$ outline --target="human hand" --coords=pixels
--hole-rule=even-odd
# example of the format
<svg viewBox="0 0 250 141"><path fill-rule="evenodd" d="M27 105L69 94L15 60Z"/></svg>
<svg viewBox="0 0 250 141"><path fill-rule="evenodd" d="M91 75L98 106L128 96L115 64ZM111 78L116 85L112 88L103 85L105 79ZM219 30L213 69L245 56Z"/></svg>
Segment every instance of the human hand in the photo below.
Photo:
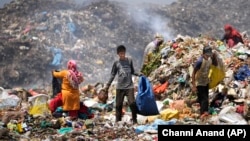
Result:
<svg viewBox="0 0 250 141"><path fill-rule="evenodd" d="M196 86L193 86L192 89L193 92L197 92L197 90Z"/></svg>
<svg viewBox="0 0 250 141"><path fill-rule="evenodd" d="M109 88L109 86L105 86L103 90L106 92L108 92Z"/></svg>
<svg viewBox="0 0 250 141"><path fill-rule="evenodd" d="M143 76L145 75L141 72L137 75L139 76Z"/></svg>
<svg viewBox="0 0 250 141"><path fill-rule="evenodd" d="M78 76L78 79L81 84L84 80L83 76Z"/></svg>

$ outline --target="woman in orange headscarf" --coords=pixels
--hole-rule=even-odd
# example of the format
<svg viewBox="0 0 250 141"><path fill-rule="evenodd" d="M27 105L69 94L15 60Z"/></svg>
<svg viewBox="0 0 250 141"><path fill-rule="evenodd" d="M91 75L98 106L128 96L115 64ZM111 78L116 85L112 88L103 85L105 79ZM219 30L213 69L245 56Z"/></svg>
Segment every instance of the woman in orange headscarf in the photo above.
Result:
<svg viewBox="0 0 250 141"><path fill-rule="evenodd" d="M77 118L78 116L78 111L80 108L80 101L79 84L84 81L82 74L77 70L77 65L75 61L74 60L70 60L67 64L67 70L58 71L53 71L52 74L54 77L63 79L62 80L62 87L61 94L58 94L54 101L54 106L50 106L51 108L52 113L55 111L58 106L62 106L63 110L63 111L67 111L70 117L73 118Z"/></svg>
<svg viewBox="0 0 250 141"><path fill-rule="evenodd" d="M238 44L240 42L244 44L244 43L243 39L241 35L235 28L228 24L227 23L224 27L225 33L222 39L220 40L222 41L226 41L226 42L228 46L229 47L231 48Z"/></svg>

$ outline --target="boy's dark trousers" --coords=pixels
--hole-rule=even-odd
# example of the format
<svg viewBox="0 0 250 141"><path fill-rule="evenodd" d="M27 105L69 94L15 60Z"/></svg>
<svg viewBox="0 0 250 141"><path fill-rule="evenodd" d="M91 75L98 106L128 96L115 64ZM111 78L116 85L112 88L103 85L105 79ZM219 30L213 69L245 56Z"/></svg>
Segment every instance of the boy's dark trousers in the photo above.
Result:
<svg viewBox="0 0 250 141"><path fill-rule="evenodd" d="M206 86L197 86L197 94L198 100L197 98L199 105L200 103L200 113L201 115L205 113L203 112L208 112L209 102L208 98L209 92L209 87L208 85Z"/></svg>
<svg viewBox="0 0 250 141"><path fill-rule="evenodd" d="M133 88L131 89L116 89L116 122L121 121L122 117L122 112L124 97L127 96L129 106L131 110L132 114L132 119L135 124L137 121L137 109L135 101L134 93L134 89Z"/></svg>

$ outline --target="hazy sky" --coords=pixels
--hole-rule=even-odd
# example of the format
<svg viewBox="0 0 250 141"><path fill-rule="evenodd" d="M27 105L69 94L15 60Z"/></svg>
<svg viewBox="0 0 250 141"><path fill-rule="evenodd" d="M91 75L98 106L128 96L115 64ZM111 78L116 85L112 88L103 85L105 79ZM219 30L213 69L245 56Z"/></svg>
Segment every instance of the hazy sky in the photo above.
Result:
<svg viewBox="0 0 250 141"><path fill-rule="evenodd" d="M150 3L165 4L169 4L177 0L109 0L112 1L121 1L132 4L133 3L137 4L139 3L143 3L141 2L146 3ZM13 0L0 0L0 8L2 8L5 3L8 3L12 1ZM80 3L84 1L85 0L73 0L78 2Z"/></svg>

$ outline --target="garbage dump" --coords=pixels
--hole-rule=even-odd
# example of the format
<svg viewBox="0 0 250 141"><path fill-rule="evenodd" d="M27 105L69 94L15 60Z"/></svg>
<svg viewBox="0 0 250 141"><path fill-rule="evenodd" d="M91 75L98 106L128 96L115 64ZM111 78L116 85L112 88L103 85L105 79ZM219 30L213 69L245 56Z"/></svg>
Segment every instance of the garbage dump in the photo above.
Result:
<svg viewBox="0 0 250 141"><path fill-rule="evenodd" d="M50 79L47 75L51 69L60 69L67 59L71 59L79 60L80 63L78 67L85 72L86 82L91 83L95 83L97 79L102 79L98 81L106 81L105 76L109 74L110 61L114 60L116 55L113 51L117 44L125 44L129 49L129 55L138 54L142 54L141 51L151 38L154 31L145 29L145 27L141 26L132 19L125 11L119 10L119 5L105 1L90 2L86 1L87 5L78 7L73 3L65 1L25 1L13 1L0 10L1 18L1 31L0 35L1 45L1 66L1 80L0 85L7 87L17 86L20 84L24 85L23 82L27 83L27 88L31 83L46 86L46 81ZM141 59L136 59L134 64L139 66ZM41 72L37 75L33 72ZM37 79L39 76L42 79Z"/></svg>
<svg viewBox="0 0 250 141"><path fill-rule="evenodd" d="M150 98L155 99L156 108L151 108L157 112L153 115L146 115L138 114L138 124L133 124L131 120L131 111L128 105L128 101L126 98L123 107L123 113L122 121L115 123L115 104L116 92L114 84L110 87L107 96L102 92L104 85L100 79L95 79L95 83L90 83L80 86L80 109L78 112L78 119L71 119L61 106L56 108L55 112L51 113L50 101L55 97L52 88L42 86L42 84L28 88L20 87L9 87L10 83L7 78L12 77L17 78L13 80L25 81L29 84L38 77L48 77L52 68L57 69L58 61L60 65L65 64L65 60L60 60L63 58L60 54L62 50L64 56L66 50L72 54L65 54L69 56L73 54L69 51L75 43L70 43L77 36L83 37L78 39L81 44L86 41L86 45L79 47L83 49L95 47L99 47L95 53L104 58L109 56L103 52L101 56L98 52L99 50L104 52L109 50L103 46L102 41L97 40L93 41L93 37L99 35L105 37L103 34L108 32L104 32L92 33L97 26L103 30L109 30L98 24L87 24L85 28L79 28L86 32L90 32L83 35L61 34L53 35L57 32L50 32L58 29L42 22L32 21L35 19L30 12L32 7L37 10L37 13L45 14L50 20L57 19L53 14L67 18L60 19L68 22L60 22L60 24L66 24L56 31L62 33L65 29L77 32L74 28L85 24L72 24L74 16L81 15L79 22L88 22L92 19L90 15L86 13L94 9L99 9L96 3L91 4L84 10L86 15L89 19L85 21L80 19L85 14L80 12L71 17L72 21L66 20L72 11L67 11L68 7L62 2L50 4L55 6L51 9L49 4L46 10L44 1L15 1L5 7L5 10L0 12L5 22L1 22L1 28L9 29L11 24L5 23L14 20L17 26L12 30L1 34L2 48L6 54L11 49L8 55L13 55L11 52L20 53L20 47L23 51L36 50L33 54L29 53L24 55L24 58L18 59L20 54L5 57L2 66L14 66L15 71L11 68L1 74L0 105L0 115L1 119L0 126L0 140L44 141L63 140L141 140L147 141L158 140L157 133L158 125L224 125L232 124L245 125L249 125L250 115L249 107L250 105L250 62L249 58L250 54L250 50L248 44L238 44L230 49L221 41L211 38L206 35L197 37L179 35L172 39L166 41L160 46L160 50L153 55L151 59L143 70L144 75L143 78L147 78L147 84L151 84L149 92L151 92ZM209 114L204 118L200 118L200 105L196 102L197 97L196 93L192 92L192 88L191 77L194 63L202 52L203 47L209 45L213 50L219 57L223 66L217 70L223 77L213 74L213 68L211 68L211 86L209 92L209 104L210 102ZM105 61L96 60L95 54L93 58L84 58L84 55L79 56L79 60L89 59L89 61L83 61L80 65L85 72L85 79L95 76L88 76L88 71L84 69L87 65L91 71L95 69L91 65L91 61L96 61L100 64L113 60L102 59ZM124 37L126 43L132 46L129 50L135 51L132 45L134 43L150 41L148 36L131 35L134 41ZM135 96L140 98L138 87L140 80L137 76L134 78L135 88ZM139 34L140 28L134 27L116 27L119 28L132 28L134 32L128 31L129 34ZM54 12L57 4L65 5L64 11ZM31 79L22 75L27 71L38 71L42 74L30 73ZM105 10L112 10L112 4L106 1L97 3L104 6L111 6ZM30 18L23 19L16 16L9 18L15 14L26 15L30 15ZM32 25L40 25L35 28L23 28L27 21ZM216 95L223 94L226 89L226 99L217 99ZM16 36L23 31L27 32L25 38L17 38ZM114 48L117 42L112 41L109 45ZM244 41L249 41L249 36L245 34ZM13 11L18 8L21 11L25 9L24 13ZM65 43L65 40L72 36L73 39ZM114 33L107 38L112 36L115 41L116 37ZM26 42L36 44L30 47ZM44 5L44 9L39 10L40 5ZM19 70L18 67L25 67L25 70ZM52 85L50 79L45 82ZM54 59L53 53L59 55ZM146 35L150 34L149 31L144 31ZM12 61L16 61L20 65L16 65ZM85 37L85 35L93 36L92 38ZM18 4L25 5L20 8ZM76 58L79 52L75 52ZM86 49L86 52L93 53ZM22 19L26 22L18 21ZM52 65L48 70L48 65ZM117 40L121 41L119 36ZM85 54L85 50L81 53Z"/></svg>
<svg viewBox="0 0 250 141"><path fill-rule="evenodd" d="M193 36L197 36L200 34L206 34L214 38L221 38L221 32L223 32L223 28L222 28L225 23L230 23L235 26L242 30L249 32L249 28L248 24L244 24L249 22L248 13L249 11L245 10L249 6L249 2L246 0L241 0L237 2L239 3L234 3L230 0L208 1L199 0L195 1L190 1L180 0L173 3L169 6L167 5L163 5L159 8L155 7L151 10L167 17L172 20L168 24L171 29L174 29L175 33L178 34Z"/></svg>
<svg viewBox="0 0 250 141"><path fill-rule="evenodd" d="M157 108L159 113L147 116L138 114L138 125L131 124L131 112L125 101L123 111L123 117L121 122L115 123L114 107L115 105L115 87L111 86L108 97L103 103L103 96L98 96L103 87L100 82L94 85L90 84L81 87L81 101L84 110L78 120L70 120L60 107L57 108L56 113L51 114L49 109L48 102L52 93L35 89L29 91L24 89L19 88L7 89L1 88L1 100L3 100L1 107L1 115L2 119L1 138L11 138L16 139L20 138L28 140L32 139L49 140L59 140L64 138L109 140L121 139L128 140L157 140L157 125L161 124L165 125L186 124L191 125L200 124L217 125L234 124L247 125L249 120L249 105L250 101L249 96L249 71L249 48L242 44L238 44L233 49L228 49L222 42L204 37L192 37L178 35L175 40L182 38L178 44L178 48L173 48L173 41L165 42L158 53L161 54L165 47L169 49L168 57L159 58L162 63L155 69L151 71L147 77L152 85L152 91L154 92ZM199 106L195 101L197 97L191 90L190 75L194 60L199 56L203 45L209 42L221 58L225 67L225 76L223 80L209 91L210 103L217 93L221 93L224 87L228 87L227 96L232 97L227 99L218 107L210 107L209 112L209 116L204 119L200 119ZM14 101L10 103L4 101L9 98ZM139 84L138 79L135 79L135 84ZM22 98L28 96L28 101ZM242 55L247 56L242 59Z"/></svg>

